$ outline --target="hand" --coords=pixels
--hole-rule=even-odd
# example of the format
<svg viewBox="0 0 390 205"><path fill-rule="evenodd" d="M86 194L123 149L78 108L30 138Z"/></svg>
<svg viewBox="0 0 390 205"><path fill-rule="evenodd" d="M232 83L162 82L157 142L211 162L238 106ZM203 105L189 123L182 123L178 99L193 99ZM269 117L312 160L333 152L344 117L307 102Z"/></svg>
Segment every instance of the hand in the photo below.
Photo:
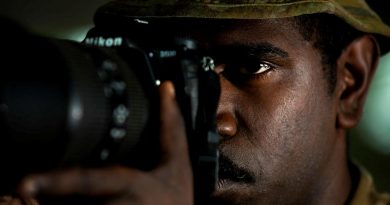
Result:
<svg viewBox="0 0 390 205"><path fill-rule="evenodd" d="M21 184L19 193L23 196L28 198L40 196L60 197L75 196L80 196L94 198L104 198L106 203L110 205L133 204L150 204L189 205L193 204L193 189L192 172L189 158L185 132L184 123L176 102L173 85L169 82L165 82L160 86L161 104L161 128L160 132L161 142L161 146L163 155L162 160L157 168L151 171L146 172L131 168L118 166L111 167L107 167L100 169L83 169L77 168L69 170L29 176L24 179Z"/></svg>

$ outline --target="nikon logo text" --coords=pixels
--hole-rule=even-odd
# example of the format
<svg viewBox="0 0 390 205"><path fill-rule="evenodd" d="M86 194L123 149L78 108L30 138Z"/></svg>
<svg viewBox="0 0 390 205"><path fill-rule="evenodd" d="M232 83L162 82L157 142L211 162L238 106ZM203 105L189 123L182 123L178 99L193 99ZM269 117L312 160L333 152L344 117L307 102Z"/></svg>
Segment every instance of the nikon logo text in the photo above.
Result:
<svg viewBox="0 0 390 205"><path fill-rule="evenodd" d="M99 37L90 37L85 39L85 43L89 45L104 47L121 46L123 41L122 37L109 38Z"/></svg>

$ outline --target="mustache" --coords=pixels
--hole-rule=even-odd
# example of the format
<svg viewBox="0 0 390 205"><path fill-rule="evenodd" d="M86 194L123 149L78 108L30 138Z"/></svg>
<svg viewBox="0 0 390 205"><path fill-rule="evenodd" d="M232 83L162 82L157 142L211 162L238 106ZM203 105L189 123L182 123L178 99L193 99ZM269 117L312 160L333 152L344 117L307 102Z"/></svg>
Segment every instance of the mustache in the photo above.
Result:
<svg viewBox="0 0 390 205"><path fill-rule="evenodd" d="M222 154L221 153L219 160L219 179L221 180L225 180L227 179L236 182L247 183L251 183L255 181L254 178L253 174L249 171L239 166L232 160L226 156Z"/></svg>

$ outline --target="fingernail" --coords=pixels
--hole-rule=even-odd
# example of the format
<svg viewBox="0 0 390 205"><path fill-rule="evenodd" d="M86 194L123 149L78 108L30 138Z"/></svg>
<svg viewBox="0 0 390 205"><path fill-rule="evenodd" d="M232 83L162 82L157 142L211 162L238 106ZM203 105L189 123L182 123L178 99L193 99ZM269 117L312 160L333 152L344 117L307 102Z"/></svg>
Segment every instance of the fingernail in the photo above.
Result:
<svg viewBox="0 0 390 205"><path fill-rule="evenodd" d="M172 82L170 81L166 81L161 84L161 89L165 90L163 91L166 92L168 96L174 98L175 96L175 90Z"/></svg>

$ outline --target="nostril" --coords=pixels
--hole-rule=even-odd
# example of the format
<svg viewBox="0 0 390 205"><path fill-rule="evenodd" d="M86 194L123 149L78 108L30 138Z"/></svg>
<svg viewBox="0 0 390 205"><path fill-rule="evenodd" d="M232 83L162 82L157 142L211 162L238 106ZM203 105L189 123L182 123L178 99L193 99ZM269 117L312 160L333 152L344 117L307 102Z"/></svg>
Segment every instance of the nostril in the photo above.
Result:
<svg viewBox="0 0 390 205"><path fill-rule="evenodd" d="M219 113L217 116L217 129L220 136L225 137L232 137L236 134L237 130L237 125L236 120L232 114L228 113Z"/></svg>

